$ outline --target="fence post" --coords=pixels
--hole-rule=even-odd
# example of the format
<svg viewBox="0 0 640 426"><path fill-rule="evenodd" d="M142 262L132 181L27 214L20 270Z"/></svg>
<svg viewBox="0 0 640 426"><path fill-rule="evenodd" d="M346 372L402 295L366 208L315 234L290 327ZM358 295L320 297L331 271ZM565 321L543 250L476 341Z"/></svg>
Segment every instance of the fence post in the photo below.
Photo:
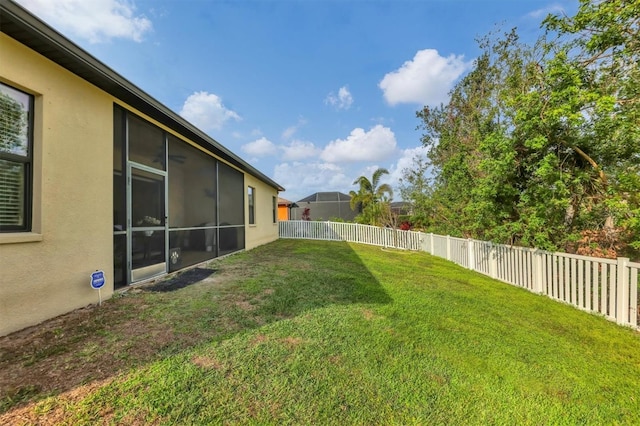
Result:
<svg viewBox="0 0 640 426"><path fill-rule="evenodd" d="M475 258L474 245L474 241L470 237L467 241L468 249L468 268L475 271Z"/></svg>
<svg viewBox="0 0 640 426"><path fill-rule="evenodd" d="M619 324L628 324L629 310L629 279L628 264L631 259L623 257L621 258L617 258L617 286L616 293L617 297L616 306L616 322Z"/></svg>
<svg viewBox="0 0 640 426"><path fill-rule="evenodd" d="M496 279L498 275L497 273L498 267L497 253L495 245L492 243L490 243L489 258L489 273L490 277Z"/></svg>
<svg viewBox="0 0 640 426"><path fill-rule="evenodd" d="M543 255L541 250L537 249L533 251L533 291L539 294L543 293L543 264L542 259Z"/></svg>
<svg viewBox="0 0 640 426"><path fill-rule="evenodd" d="M447 260L451 260L451 244L450 237L448 234L446 237L446 258Z"/></svg>

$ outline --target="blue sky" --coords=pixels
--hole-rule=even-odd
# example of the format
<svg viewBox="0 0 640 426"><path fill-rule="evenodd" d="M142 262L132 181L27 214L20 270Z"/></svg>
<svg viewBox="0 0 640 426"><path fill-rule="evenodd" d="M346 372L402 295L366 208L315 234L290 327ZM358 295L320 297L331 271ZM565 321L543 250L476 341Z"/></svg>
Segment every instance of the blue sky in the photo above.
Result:
<svg viewBox="0 0 640 426"><path fill-rule="evenodd" d="M294 202L317 191L342 191L357 189L352 183L359 175L369 176L380 166L391 171L386 180L396 190L395 201L400 198L398 182L404 168L412 166L412 158L422 152L416 112L424 106L446 102L448 90L468 71L479 52L475 40L500 26L505 30L516 26L523 39L534 39L540 32L540 23L548 12L575 12L578 0L465 0L343 0L225 0L17 0L23 6L156 99L177 112L287 189L280 195Z"/></svg>

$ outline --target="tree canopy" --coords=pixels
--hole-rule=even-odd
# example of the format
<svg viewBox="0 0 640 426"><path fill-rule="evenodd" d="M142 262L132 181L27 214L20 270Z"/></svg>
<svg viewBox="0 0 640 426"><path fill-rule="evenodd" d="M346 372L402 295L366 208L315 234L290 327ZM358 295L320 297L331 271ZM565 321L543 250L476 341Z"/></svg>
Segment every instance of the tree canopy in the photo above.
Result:
<svg viewBox="0 0 640 426"><path fill-rule="evenodd" d="M428 186L409 195L423 222L435 232L553 250L562 250L600 256L614 256L626 248L640 249L640 103L640 0L615 0L591 1L581 0L576 16L550 15L542 23L543 33L534 44L522 43L515 29L502 34L491 34L478 41L482 53L476 60L472 70L451 90L449 102L434 108L426 107L417 112L433 177ZM414 168L405 171L405 181L415 180L424 164L416 163Z"/></svg>

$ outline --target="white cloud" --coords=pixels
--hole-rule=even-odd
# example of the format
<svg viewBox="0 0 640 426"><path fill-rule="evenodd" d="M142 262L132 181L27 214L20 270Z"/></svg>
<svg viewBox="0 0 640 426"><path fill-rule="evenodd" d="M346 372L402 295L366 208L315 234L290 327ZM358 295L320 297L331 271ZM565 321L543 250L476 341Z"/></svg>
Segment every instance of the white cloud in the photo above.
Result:
<svg viewBox="0 0 640 426"><path fill-rule="evenodd" d="M281 145L280 147L283 151L283 160L288 161L296 161L308 158L317 157L321 151L311 142L304 141L300 140L293 140L287 145Z"/></svg>
<svg viewBox="0 0 640 426"><path fill-rule="evenodd" d="M134 2L126 0L17 0L27 9L55 27L65 32L71 33L95 43L108 40L112 38L120 38L129 39L140 42L145 34L152 30L152 22L143 15L136 14Z"/></svg>
<svg viewBox="0 0 640 426"><path fill-rule="evenodd" d="M206 132L220 129L226 121L232 119L237 121L242 118L235 112L226 108L222 103L221 98L216 95L203 91L194 93L187 98L180 112L180 115L202 130Z"/></svg>
<svg viewBox="0 0 640 426"><path fill-rule="evenodd" d="M472 62L464 62L464 55L451 55L445 58L439 55L437 50L433 49L419 50L411 61L407 61L398 69L386 74L378 85L383 91L385 100L391 105L395 105L399 103L414 103L422 105L436 105L448 100L448 94L454 83L465 71L471 67Z"/></svg>
<svg viewBox="0 0 640 426"><path fill-rule="evenodd" d="M418 156L426 156L428 150L423 146L419 146L414 148L410 148L402 150L401 154L396 163L389 168L389 174L386 181L398 192L396 198L399 198L399 183L405 169L409 169L413 167L414 163L414 159Z"/></svg>
<svg viewBox="0 0 640 426"><path fill-rule="evenodd" d="M547 15L552 14L561 14L565 12L565 8L561 5L556 3L551 5L544 8L538 9L531 12L527 14L527 17L535 19L546 18Z"/></svg>
<svg viewBox="0 0 640 426"><path fill-rule="evenodd" d="M378 117L374 117L370 118L370 121L376 124L384 125L385 124L392 124L396 121L392 118L390 118L379 116Z"/></svg>
<svg viewBox="0 0 640 426"><path fill-rule="evenodd" d="M300 117L295 125L289 127L283 131L282 135L282 139L287 140L294 136L295 133L303 126L307 124L307 120L305 119L306 118Z"/></svg>
<svg viewBox="0 0 640 426"><path fill-rule="evenodd" d="M282 138L286 140L290 138L297 132L298 128L297 126L291 126L289 127L283 131L282 136Z"/></svg>
<svg viewBox="0 0 640 426"><path fill-rule="evenodd" d="M353 102L353 98L346 85L339 89L337 96L334 92L330 92L325 99L324 103L334 107L339 110L342 109L346 110L350 108Z"/></svg>
<svg viewBox="0 0 640 426"><path fill-rule="evenodd" d="M249 143L242 146L241 149L248 154L257 157L261 157L275 154L277 152L277 148L275 144L274 144L266 138L263 137L261 138Z"/></svg>
<svg viewBox="0 0 640 426"><path fill-rule="evenodd" d="M347 177L343 168L335 164L318 162L313 163L293 162L286 162L275 166L274 180L289 190L282 195L286 198L295 201L319 191L344 191L352 184L352 179Z"/></svg>
<svg viewBox="0 0 640 426"><path fill-rule="evenodd" d="M346 139L337 139L331 142L326 146L321 154L321 158L325 161L338 163L343 162L377 161L386 159L393 154L396 148L396 141L394 133L387 127L381 125L377 125L367 132L360 128L355 128Z"/></svg>

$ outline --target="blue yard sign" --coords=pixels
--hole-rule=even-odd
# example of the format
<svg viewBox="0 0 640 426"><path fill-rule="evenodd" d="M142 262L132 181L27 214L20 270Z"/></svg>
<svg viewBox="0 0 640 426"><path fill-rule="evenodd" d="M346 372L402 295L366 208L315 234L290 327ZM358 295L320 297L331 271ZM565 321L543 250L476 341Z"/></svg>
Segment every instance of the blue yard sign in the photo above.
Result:
<svg viewBox="0 0 640 426"><path fill-rule="evenodd" d="M103 271L97 271L91 274L91 287L95 289L99 289L105 284L106 280Z"/></svg>

